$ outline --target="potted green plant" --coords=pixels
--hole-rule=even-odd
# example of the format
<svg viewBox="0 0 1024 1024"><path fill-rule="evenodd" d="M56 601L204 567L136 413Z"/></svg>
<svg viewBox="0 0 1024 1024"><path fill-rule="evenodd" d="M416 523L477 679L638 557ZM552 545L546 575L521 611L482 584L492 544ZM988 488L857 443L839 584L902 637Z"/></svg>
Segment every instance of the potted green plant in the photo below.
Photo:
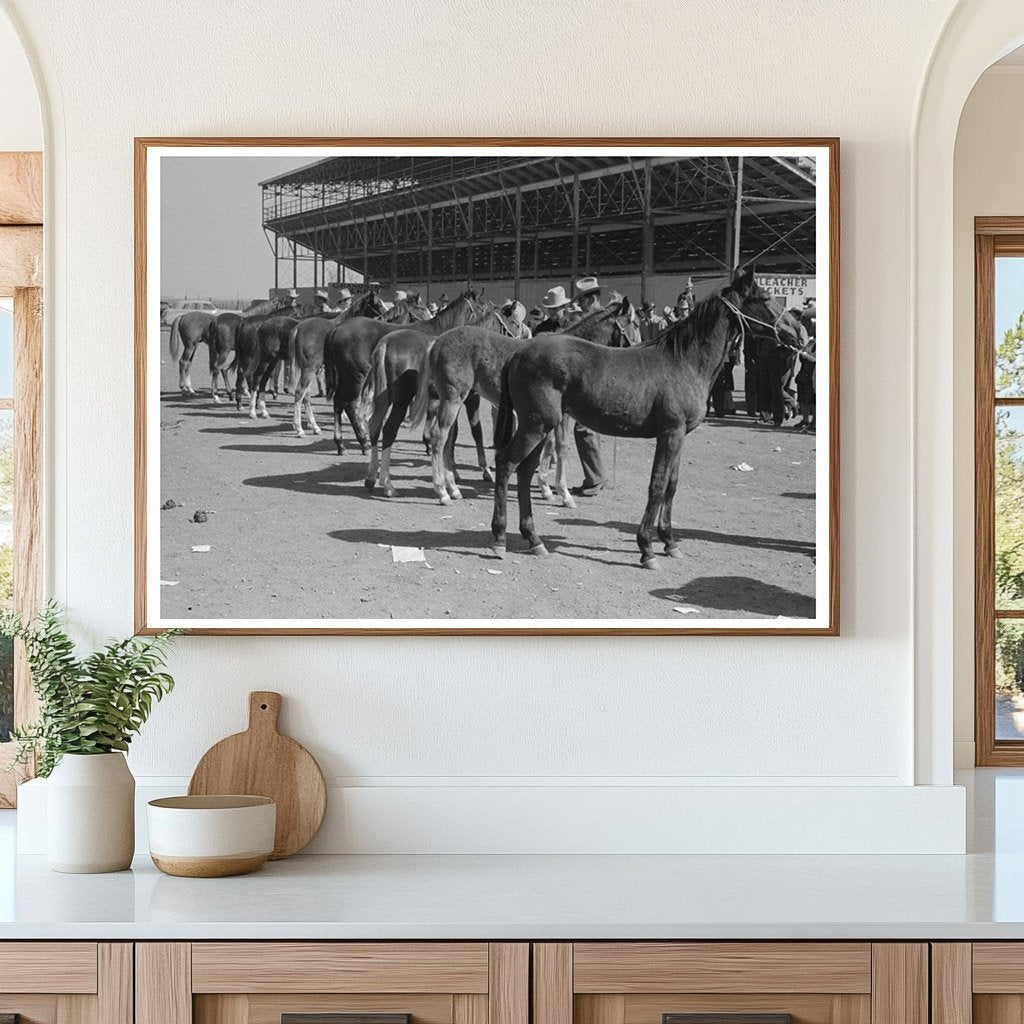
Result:
<svg viewBox="0 0 1024 1024"><path fill-rule="evenodd" d="M134 637L112 643L82 658L78 657L56 604L50 602L37 618L25 623L13 611L0 612L0 634L23 642L40 711L38 720L11 733L17 749L14 765L35 757L37 774L47 778L47 859L52 870L75 873L116 871L129 868L134 852L134 779L123 756L133 736L149 717L154 703L170 692L174 685L172 677L162 670L173 630L150 638Z"/></svg>

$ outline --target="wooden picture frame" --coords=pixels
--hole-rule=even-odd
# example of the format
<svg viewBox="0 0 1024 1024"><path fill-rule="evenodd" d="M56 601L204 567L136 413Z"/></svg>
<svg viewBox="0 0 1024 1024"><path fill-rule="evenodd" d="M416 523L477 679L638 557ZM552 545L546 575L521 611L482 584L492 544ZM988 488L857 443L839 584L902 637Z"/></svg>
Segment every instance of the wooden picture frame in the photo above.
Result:
<svg viewBox="0 0 1024 1024"><path fill-rule="evenodd" d="M138 634L151 634L172 624L202 635L552 635L585 636L616 635L764 635L837 636L840 616L839 467L840 348L839 343L840 190L839 140L835 138L552 138L431 138L145 137L135 139L135 326L136 348L135 429L135 624ZM477 150L515 154L517 150L564 151L567 157L603 149L617 152L627 147L641 154L652 152L705 154L721 149L727 156L737 153L766 161L777 152L813 154L827 170L814 188L818 224L826 225L819 236L815 269L821 294L827 294L827 314L819 318L819 331L827 336L827 357L818 362L818 372L827 377L827 388L819 394L827 401L827 412L817 423L828 432L815 446L816 520L814 616L787 615L687 622L685 608L661 612L658 620L567 620L564 626L559 620L495 619L493 623L476 620L433 618L389 622L354 618L319 621L259 618L251 620L174 618L160 614L161 582L176 587L178 580L156 580L160 558L149 548L158 532L151 464L154 441L154 378L159 391L158 344L154 344L154 325L159 328L151 239L160 211L158 189L148 188L161 158L213 154L339 151L338 155L374 150L383 155L426 151L461 154ZM628 515L639 522L643 497L631 496ZM573 254L578 253L578 219L573 222ZM674 583L674 574L664 573L660 582ZM318 263L313 256L314 288ZM819 467L827 466L823 482Z"/></svg>
<svg viewBox="0 0 1024 1024"><path fill-rule="evenodd" d="M14 377L13 401L0 399L0 408L14 408L14 582L13 607L26 619L38 612L43 600L42 465L43 437L43 341L42 154L37 152L0 153L0 298L13 299L14 333L13 361ZM23 647L19 642L15 648L14 683L14 724L19 727L36 719L39 704L33 689ZM9 771L0 771L0 807L14 807L18 784L34 774L34 765L26 764ZM9 765L15 754L14 743L0 743L0 765Z"/></svg>
<svg viewBox="0 0 1024 1024"><path fill-rule="evenodd" d="M1024 621L1024 610L996 609L995 552L995 463L996 447L995 416L997 407L1024 407L1024 397L995 397L995 261L999 256L1024 257L1024 216L986 216L975 218L975 761L977 766L1006 767L1024 766L1024 742L997 739L995 718L996 702L996 620Z"/></svg>

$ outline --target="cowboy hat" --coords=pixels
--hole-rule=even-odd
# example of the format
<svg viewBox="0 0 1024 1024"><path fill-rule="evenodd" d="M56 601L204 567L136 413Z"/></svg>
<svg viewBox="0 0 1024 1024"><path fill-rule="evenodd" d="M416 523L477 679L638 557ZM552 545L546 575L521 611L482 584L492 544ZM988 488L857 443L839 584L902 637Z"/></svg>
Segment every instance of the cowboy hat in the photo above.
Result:
<svg viewBox="0 0 1024 1024"><path fill-rule="evenodd" d="M506 306L507 314L515 320L520 323L524 322L527 314L527 310L523 303L516 301L512 301Z"/></svg>
<svg viewBox="0 0 1024 1024"><path fill-rule="evenodd" d="M596 293L601 291L601 287L596 277L590 276L577 280L575 284L576 297L581 297L588 294Z"/></svg>
<svg viewBox="0 0 1024 1024"><path fill-rule="evenodd" d="M432 314L436 314L439 308L437 302L430 302L427 307L428 311Z"/></svg>
<svg viewBox="0 0 1024 1024"><path fill-rule="evenodd" d="M315 299L321 299L328 302L328 294L322 290L318 290L315 294Z"/></svg>
<svg viewBox="0 0 1024 1024"><path fill-rule="evenodd" d="M294 287L289 291L288 296L290 298L299 298L299 293Z"/></svg>
<svg viewBox="0 0 1024 1024"><path fill-rule="evenodd" d="M403 290L396 290L394 294L394 299L396 302L401 301L406 301L408 298L407 292Z"/></svg>
<svg viewBox="0 0 1024 1024"><path fill-rule="evenodd" d="M346 288L342 288L338 294L338 300L346 300L352 298L352 294L350 290Z"/></svg>
<svg viewBox="0 0 1024 1024"><path fill-rule="evenodd" d="M546 309L559 309L569 304L571 300L567 296L564 287L560 286L553 287L546 293L542 302L542 306Z"/></svg>

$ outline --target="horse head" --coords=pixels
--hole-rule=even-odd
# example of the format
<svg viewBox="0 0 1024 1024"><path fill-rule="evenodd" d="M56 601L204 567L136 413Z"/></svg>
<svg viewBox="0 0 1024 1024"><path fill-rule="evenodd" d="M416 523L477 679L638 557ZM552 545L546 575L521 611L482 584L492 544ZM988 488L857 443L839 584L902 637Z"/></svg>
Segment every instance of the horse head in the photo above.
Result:
<svg viewBox="0 0 1024 1024"><path fill-rule="evenodd" d="M636 308L627 297L623 296L618 303L618 307L613 314L613 334L611 343L612 347L630 347L640 344L642 340L639 317Z"/></svg>

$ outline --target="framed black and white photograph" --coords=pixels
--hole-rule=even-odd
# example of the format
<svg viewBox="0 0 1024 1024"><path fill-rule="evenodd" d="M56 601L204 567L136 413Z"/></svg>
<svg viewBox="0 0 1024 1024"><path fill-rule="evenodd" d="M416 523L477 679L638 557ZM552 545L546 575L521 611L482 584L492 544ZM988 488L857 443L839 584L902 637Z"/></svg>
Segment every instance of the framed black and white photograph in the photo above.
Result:
<svg viewBox="0 0 1024 1024"><path fill-rule="evenodd" d="M838 634L838 388L839 146L836 139L146 139L136 139L136 627L141 633L179 626L199 633L494 634Z"/></svg>

